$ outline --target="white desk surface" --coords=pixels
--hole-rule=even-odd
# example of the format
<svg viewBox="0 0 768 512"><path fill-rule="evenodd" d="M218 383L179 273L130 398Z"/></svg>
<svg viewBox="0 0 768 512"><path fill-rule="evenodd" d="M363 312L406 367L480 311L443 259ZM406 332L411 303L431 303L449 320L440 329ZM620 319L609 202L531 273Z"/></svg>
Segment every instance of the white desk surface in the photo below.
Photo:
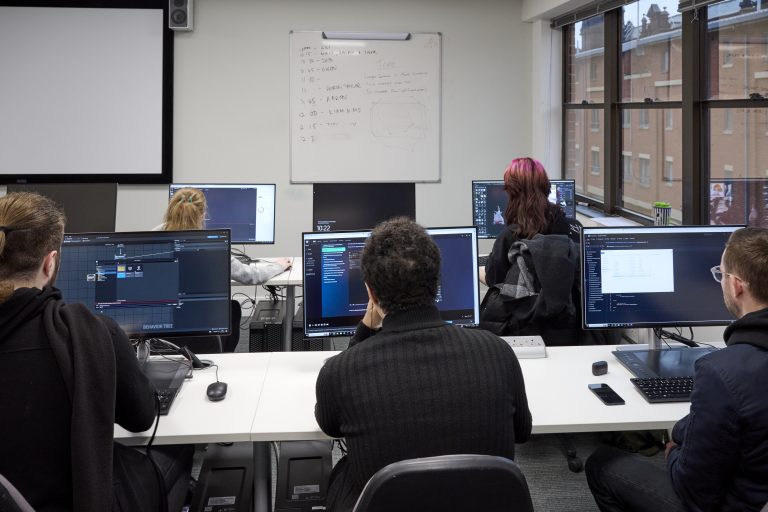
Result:
<svg viewBox="0 0 768 512"><path fill-rule="evenodd" d="M547 347L548 358L538 359L521 359L529 405L533 419L533 433L555 433L670 428L689 411L690 403L649 404L639 394L629 380L631 375L612 355L613 346L595 346L591 347ZM264 385L264 390L254 418L251 439L255 441L302 440L327 438L320 430L314 419L315 391L316 376L325 359L338 352L294 352L274 354ZM589 383L607 383L625 400L626 405L606 406L586 388ZM601 376L592 376L591 363L599 360L607 360L608 374Z"/></svg>
<svg viewBox="0 0 768 512"><path fill-rule="evenodd" d="M326 439L314 418L316 377L325 360L339 352L325 351L321 352L292 352L217 354L205 357L220 363L219 378L229 385L227 397L220 402L209 402L205 393L208 384L215 380L213 369L196 371L193 380L185 382L168 415L161 417L156 444L169 444L238 441L269 441ZM589 346L585 347L548 347L546 359L520 359L530 408L533 418L533 433L555 433L670 428L689 411L690 403L648 404L629 381L631 374L610 354L615 346ZM606 406L586 388L589 383L607 383L625 400L626 405ZM148 439L152 430L134 435L116 426L115 439L127 444L144 444ZM599 360L608 361L608 374L601 376L592 376L591 363Z"/></svg>
<svg viewBox="0 0 768 512"><path fill-rule="evenodd" d="M637 391L629 380L632 374L621 365L611 353L616 348L612 346L576 346L572 347L547 347L547 358L535 359L521 359L520 363L523 371L529 406L533 419L533 433L589 432L623 430L658 429L670 428L689 411L690 402L655 404L648 404ZM586 386L592 383L607 383L626 401L625 405L605 406ZM591 372L591 363L604 359L608 364L608 374L594 377Z"/></svg>
<svg viewBox="0 0 768 512"><path fill-rule="evenodd" d="M167 416L161 416L157 434L155 440L156 444L171 444L249 441L252 422L261 393L272 353L231 353L223 354L200 355L200 359L210 359L219 365L219 380L228 383L226 398L218 402L209 401L206 394L207 385L215 381L215 368L195 370L193 378L184 382ZM152 434L152 429L141 433L131 433L115 425L114 438L122 443L131 445L146 444Z"/></svg>
<svg viewBox="0 0 768 512"><path fill-rule="evenodd" d="M339 353L328 351L314 352L287 352L273 353L267 377L265 381L261 399L258 405L251 430L251 440L256 441L277 441L323 439L328 438L320 429L315 420L314 414L315 398L315 385L319 371L326 359Z"/></svg>

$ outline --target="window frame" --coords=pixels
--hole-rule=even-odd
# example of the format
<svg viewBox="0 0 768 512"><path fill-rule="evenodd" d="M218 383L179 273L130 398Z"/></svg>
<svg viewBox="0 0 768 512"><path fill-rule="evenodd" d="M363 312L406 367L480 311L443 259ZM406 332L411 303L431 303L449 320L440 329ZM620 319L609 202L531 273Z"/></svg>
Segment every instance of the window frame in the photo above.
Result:
<svg viewBox="0 0 768 512"><path fill-rule="evenodd" d="M659 178L663 184L682 180L682 224L709 224L708 203L711 159L709 153L712 142L723 136L719 126L710 129L709 119L713 110L724 108L768 108L768 98L719 100L709 99L707 95L710 78L710 66L722 67L725 56L715 62L710 62L711 51L707 37L709 29L708 7L683 12L680 25L682 36L682 99L678 101L655 101L630 103L622 102L621 77L622 71L621 38L622 7L633 2L616 2L604 9L605 2L595 1L582 7L565 22L553 21L553 27L563 27L575 24L599 13L603 16L604 30L603 80L605 85L603 102L584 106L566 103L567 78L566 71L568 37L563 37L563 89L562 170L568 169L566 159L567 132L566 111L577 108L602 108L604 112L602 129L603 194L603 200L577 192L577 200L608 214L618 214L647 225L654 223L652 217L622 208L622 197L624 174L621 133L626 127L623 111L638 109L669 109L681 112L681 120L660 118L664 130L680 130L682 148L680 160L676 156L673 165L676 176L670 181L660 179L666 172L667 161L662 154L657 162L665 168L660 170ZM765 50L764 60L768 61L768 50ZM764 133L768 138L768 123Z"/></svg>

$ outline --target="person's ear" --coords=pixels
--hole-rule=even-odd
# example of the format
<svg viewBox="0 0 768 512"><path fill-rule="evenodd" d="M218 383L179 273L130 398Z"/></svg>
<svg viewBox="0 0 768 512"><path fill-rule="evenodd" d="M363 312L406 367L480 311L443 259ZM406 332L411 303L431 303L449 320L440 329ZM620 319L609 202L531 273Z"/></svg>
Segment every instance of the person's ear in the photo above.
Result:
<svg viewBox="0 0 768 512"><path fill-rule="evenodd" d="M55 275L58 251L55 250L48 253L45 257L43 263L43 269L42 267L44 277L49 280Z"/></svg>
<svg viewBox="0 0 768 512"><path fill-rule="evenodd" d="M731 276L730 283L732 294L733 297L740 297L744 293L744 289L745 285L743 281L735 276Z"/></svg>

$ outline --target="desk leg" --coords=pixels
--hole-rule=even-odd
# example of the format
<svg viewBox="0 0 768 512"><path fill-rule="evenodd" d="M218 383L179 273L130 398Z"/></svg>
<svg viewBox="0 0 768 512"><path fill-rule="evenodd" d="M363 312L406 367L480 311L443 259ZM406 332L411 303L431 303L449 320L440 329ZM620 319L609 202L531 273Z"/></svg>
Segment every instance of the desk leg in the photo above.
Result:
<svg viewBox="0 0 768 512"><path fill-rule="evenodd" d="M271 492L272 488L271 475L271 459L270 442L253 442L254 456L254 512L271 512L272 502L272 497Z"/></svg>
<svg viewBox="0 0 768 512"><path fill-rule="evenodd" d="M292 349L292 336L293 324L295 309L295 285L287 285L286 289L285 308L285 313L283 323L283 350L289 353Z"/></svg>

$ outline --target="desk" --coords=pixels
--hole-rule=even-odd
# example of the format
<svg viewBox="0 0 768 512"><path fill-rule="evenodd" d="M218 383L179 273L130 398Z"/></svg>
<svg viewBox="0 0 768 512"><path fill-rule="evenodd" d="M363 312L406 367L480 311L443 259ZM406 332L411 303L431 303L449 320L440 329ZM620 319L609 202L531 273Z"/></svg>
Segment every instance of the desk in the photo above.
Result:
<svg viewBox="0 0 768 512"><path fill-rule="evenodd" d="M581 346L577 347L548 347L546 359L520 359L533 421L533 433L545 434L554 433L612 431L643 429L668 429L689 412L689 402L681 403L648 404L629 381L632 376L611 354L615 346ZM254 418L251 439L256 441L327 439L314 420L315 386L316 377L325 359L339 352L295 352L291 353L274 353L265 381L261 399ZM589 383L608 383L625 401L627 405L607 407L586 388ZM607 360L609 373L598 377L591 375L591 363L598 360Z"/></svg>
<svg viewBox="0 0 768 512"><path fill-rule="evenodd" d="M317 375L325 360L339 352L280 352L263 353L214 354L206 357L220 365L219 378L230 385L227 396L222 402L208 402L205 393L206 386L214 380L214 369L196 371L193 379L185 383L171 408L170 414L161 418L155 444L199 443L233 441L252 441L256 443L256 510L265 511L269 509L270 492L269 449L267 441L329 439L318 427L314 417L315 387ZM533 422L533 433L553 433L670 428L689 411L690 403L648 404L635 390L629 379L631 375L611 354L615 346L589 346L585 347L547 347L548 358L520 360ZM588 383L606 382L626 401L626 405L609 407L602 404L587 388ZM125 444L145 444L152 431L133 434L115 426L115 439ZM608 360L609 373L595 378L591 373L591 363L598 360Z"/></svg>
<svg viewBox="0 0 768 512"><path fill-rule="evenodd" d="M251 436L251 427L266 376L271 354L267 353L225 354L201 355L202 359L210 359L219 365L219 379L228 384L228 391L225 399L219 402L212 402L207 399L206 392L207 386L215 380L215 368L194 371L193 378L184 382L170 409L170 414L160 418L155 444L183 444L249 441ZM114 432L114 439L126 445L137 445L146 444L151 436L152 429L139 433L131 433L116 425Z"/></svg>

